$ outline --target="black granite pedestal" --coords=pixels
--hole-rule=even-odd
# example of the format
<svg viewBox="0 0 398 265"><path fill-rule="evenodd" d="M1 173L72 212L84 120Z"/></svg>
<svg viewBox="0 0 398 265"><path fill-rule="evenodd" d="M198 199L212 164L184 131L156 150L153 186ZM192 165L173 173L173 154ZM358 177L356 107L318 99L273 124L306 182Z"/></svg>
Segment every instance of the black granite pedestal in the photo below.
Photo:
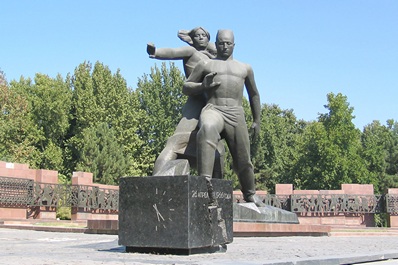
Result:
<svg viewBox="0 0 398 265"><path fill-rule="evenodd" d="M226 251L226 244L233 242L232 183L226 180L214 179L212 181L219 207L208 207L209 198L205 179L197 176L152 176L150 177L126 177L120 179L119 212L119 244L126 246L126 252L148 252L172 254L190 254L207 252Z"/></svg>

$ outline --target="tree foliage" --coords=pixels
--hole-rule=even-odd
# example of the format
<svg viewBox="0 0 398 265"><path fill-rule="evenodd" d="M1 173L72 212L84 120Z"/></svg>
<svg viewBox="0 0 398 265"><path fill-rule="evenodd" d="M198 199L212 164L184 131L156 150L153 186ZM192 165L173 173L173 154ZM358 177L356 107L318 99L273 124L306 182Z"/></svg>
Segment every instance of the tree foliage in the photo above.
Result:
<svg viewBox="0 0 398 265"><path fill-rule="evenodd" d="M362 157L365 159L367 168L370 174L375 181L375 190L379 193L386 193L388 188L398 187L398 172L397 168L398 162L398 138L397 123L392 120L388 120L386 126L381 125L379 121L374 121L366 126L365 127L362 134L362 142L363 150Z"/></svg>
<svg viewBox="0 0 398 265"><path fill-rule="evenodd" d="M93 171L95 181L106 184L117 184L121 175L144 176L151 174L155 159L164 147L167 139L173 132L181 118L181 114L186 98L182 93L184 77L178 68L172 63L154 67L139 79L135 90L128 87L119 70L114 73L103 63L97 62L93 65L89 62L84 62L75 68L73 75L50 77L44 74L36 74L33 79L21 77L18 81L7 82L4 73L0 70L0 159L11 162L28 163L35 168L55 169L65 176L71 176L73 170ZM398 122L389 119L384 126L378 120L366 125L362 132L353 126L354 108L350 106L346 95L329 93L327 97L326 112L319 115L318 120L309 122L298 120L292 110L284 110L276 105L262 104L261 132L258 138L251 137L251 155L258 189L265 189L272 193L276 183L293 183L296 189L339 189L341 183L370 183L375 185L376 192L383 193L389 188L398 187ZM239 182L232 170L231 156L226 148L224 177L233 181L235 189L239 187ZM246 115L248 129L253 119L248 101L243 99L243 107Z"/></svg>
<svg viewBox="0 0 398 265"><path fill-rule="evenodd" d="M103 122L93 127L89 127L83 130L82 135L82 145L80 149L80 158L75 169L79 171L92 172L94 177L93 181L97 183L110 184L118 184L118 179L127 173L129 165L129 157L124 156L123 146L118 143L115 133L115 129L109 127L107 123Z"/></svg>
<svg viewBox="0 0 398 265"><path fill-rule="evenodd" d="M254 148L255 152L252 156L253 163L255 167L257 182L263 185L262 189L273 191L275 184L280 183L285 183L290 176L292 167L297 160L298 154L297 146L300 139L300 135L305 125L302 121L298 121L293 113L293 110L283 110L276 105L268 105L264 104L262 107L261 132L259 139L254 142L258 145Z"/></svg>
<svg viewBox="0 0 398 265"><path fill-rule="evenodd" d="M139 105L137 95L132 90L128 88L125 80L121 75L119 70L113 75L109 68L100 62L95 63L94 68L90 62L84 62L76 68L71 82L73 93L72 99L71 118L66 150L67 156L68 168L73 170L87 164L90 158L97 163L105 163L103 158L99 159L95 156L101 154L94 152L88 152L84 151L88 133L98 132L100 124L106 124L108 128L112 130L117 145L122 147L119 151L122 156L129 160L126 167L122 166L123 171L118 172L119 176L114 176L114 180L125 175L140 175L145 172L148 165L145 158L145 152L142 152L144 144L139 134L139 127L141 123L145 123L146 118L143 112L139 109ZM103 167L103 165L98 164L91 167L97 169ZM106 177L107 181L114 182L111 178ZM103 179L102 176L95 176L95 178Z"/></svg>
<svg viewBox="0 0 398 265"><path fill-rule="evenodd" d="M147 119L145 123L141 123L140 130L140 134L145 143L146 148L147 158L151 165L146 173L151 174L154 162L158 154L162 151L169 136L171 136L182 116L182 110L187 98L182 92L184 77L180 70L171 62L167 68L166 63L162 63L160 69L156 65L152 67L149 75L145 74L138 81L136 93L137 93L140 105L140 109L145 112Z"/></svg>
<svg viewBox="0 0 398 265"><path fill-rule="evenodd" d="M370 180L365 167L365 163L361 155L361 146L360 131L356 128L352 122L353 118L353 108L348 105L347 98L340 93L336 95L331 93L327 95L328 103L325 107L330 111L324 114L320 114L318 121L308 125L304 131L302 144L300 148L300 157L298 162L295 167L295 173L296 184L299 188L314 189L339 189L342 183L366 183Z"/></svg>
<svg viewBox="0 0 398 265"><path fill-rule="evenodd" d="M28 101L23 95L8 85L3 72L0 71L0 160L13 161L21 163L28 163L35 167L37 156L39 156L39 152L35 147L40 134L31 117Z"/></svg>
<svg viewBox="0 0 398 265"><path fill-rule="evenodd" d="M69 77L64 81L60 75L55 78L51 78L46 75L37 73L33 82L29 79L22 78L18 81L11 81L11 89L27 100L29 112L29 120L37 127L37 132L34 136L34 145L37 152L34 159L30 161L32 165L41 168L63 170L63 147L64 141L69 125L69 117L71 102L71 93L69 85Z"/></svg>

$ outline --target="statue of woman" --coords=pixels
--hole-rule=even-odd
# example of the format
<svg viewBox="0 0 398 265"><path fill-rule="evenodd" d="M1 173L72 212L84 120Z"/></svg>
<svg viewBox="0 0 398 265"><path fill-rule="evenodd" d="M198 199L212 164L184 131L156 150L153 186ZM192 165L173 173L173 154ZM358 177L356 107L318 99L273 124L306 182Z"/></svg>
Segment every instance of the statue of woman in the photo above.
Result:
<svg viewBox="0 0 398 265"><path fill-rule="evenodd" d="M196 167L196 131L201 110L205 105L205 99L203 95L191 95L188 99L183 108L182 113L182 118L172 136L168 138L166 145L156 160L153 172L153 176L162 174L162 170L167 163L180 157L187 158L192 167ZM201 27L197 27L189 31L183 30L178 31L178 37L190 45L177 48L156 48L154 44L150 43L147 46L147 52L150 58L165 60L183 60L185 77L188 78L197 64L203 60L208 60L215 57L216 51L214 44L210 43L210 35L208 31ZM214 176L221 177L222 167L220 161L220 154L215 164ZM220 153L224 154L224 149L223 145L219 145Z"/></svg>

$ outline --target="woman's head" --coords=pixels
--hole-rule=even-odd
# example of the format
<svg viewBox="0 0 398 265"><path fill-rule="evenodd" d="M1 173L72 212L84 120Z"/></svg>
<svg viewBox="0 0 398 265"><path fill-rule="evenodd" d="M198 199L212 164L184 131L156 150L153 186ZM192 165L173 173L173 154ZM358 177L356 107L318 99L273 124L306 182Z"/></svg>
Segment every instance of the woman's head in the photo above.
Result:
<svg viewBox="0 0 398 265"><path fill-rule="evenodd" d="M184 30L180 30L178 33L178 37L185 42L192 46L198 50L203 50L207 47L210 40L210 35L208 31L201 27L197 27L189 31Z"/></svg>

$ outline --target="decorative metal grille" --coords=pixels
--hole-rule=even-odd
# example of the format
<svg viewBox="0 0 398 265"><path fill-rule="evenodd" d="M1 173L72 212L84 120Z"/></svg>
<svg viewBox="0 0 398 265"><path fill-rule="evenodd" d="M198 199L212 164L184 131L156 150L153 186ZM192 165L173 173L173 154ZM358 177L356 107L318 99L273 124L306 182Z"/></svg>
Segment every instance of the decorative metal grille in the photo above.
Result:
<svg viewBox="0 0 398 265"><path fill-rule="evenodd" d="M73 200L73 205L71 206L91 209L108 210L117 211L119 203L119 191L111 189L101 189L94 186L89 186L82 185L73 187L78 188L72 193L76 195Z"/></svg>
<svg viewBox="0 0 398 265"><path fill-rule="evenodd" d="M103 189L95 186L81 185L72 185L52 184L35 182L31 180L16 178L4 177L0 177L0 207L33 207L37 206L58 207L79 207L88 210L113 211L118 211L119 201L119 191L111 189ZM398 195L386 194L388 195L358 195L336 194L311 195L307 194L297 195L278 195L268 194L266 195L259 195L265 204L286 210L298 213L329 213L333 214L348 213L357 214L386 212L390 214L398 215ZM242 200L239 196L234 196L236 201Z"/></svg>
<svg viewBox="0 0 398 265"><path fill-rule="evenodd" d="M33 180L22 179L18 178L0 177L0 205L4 207L26 207L31 197L31 193L33 188L34 182Z"/></svg>
<svg viewBox="0 0 398 265"><path fill-rule="evenodd" d="M4 177L0 177L0 206L13 207L33 207L37 206L58 207L80 207L85 208L88 210L102 210L117 211L119 202L119 191L111 189L102 189L95 186L79 185L69 185L42 183L24 179Z"/></svg>
<svg viewBox="0 0 398 265"><path fill-rule="evenodd" d="M397 215L398 215L398 195L388 194L386 196L386 212L390 214Z"/></svg>
<svg viewBox="0 0 398 265"><path fill-rule="evenodd" d="M290 210L290 196L286 195L280 195L269 194L261 196L260 196L265 204L268 205L278 208L286 210Z"/></svg>
<svg viewBox="0 0 398 265"><path fill-rule="evenodd" d="M332 213L336 214L341 213L378 213L382 211L383 196L379 195L366 195L328 194L323 195L291 195L291 211L299 213Z"/></svg>

